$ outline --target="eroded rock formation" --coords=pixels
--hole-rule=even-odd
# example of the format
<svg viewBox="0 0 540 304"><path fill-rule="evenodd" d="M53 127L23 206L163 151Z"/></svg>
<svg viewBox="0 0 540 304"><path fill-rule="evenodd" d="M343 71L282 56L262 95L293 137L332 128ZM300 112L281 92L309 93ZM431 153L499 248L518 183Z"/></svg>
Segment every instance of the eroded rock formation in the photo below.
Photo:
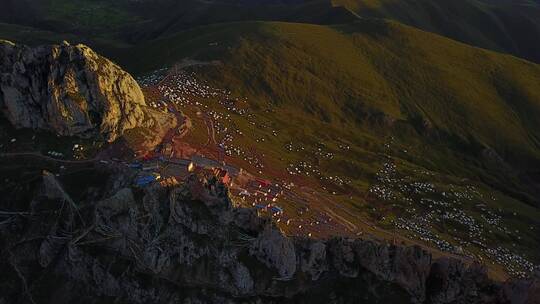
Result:
<svg viewBox="0 0 540 304"><path fill-rule="evenodd" d="M15 127L47 130L63 136L78 136L82 137L99 136L109 141L113 141L126 130L134 128L142 124L144 120L144 114L141 108L145 103L143 94L137 83L131 76L109 60L100 56L83 44L73 46L66 43L61 45L41 46L33 48L0 40L0 108L3 113Z"/></svg>

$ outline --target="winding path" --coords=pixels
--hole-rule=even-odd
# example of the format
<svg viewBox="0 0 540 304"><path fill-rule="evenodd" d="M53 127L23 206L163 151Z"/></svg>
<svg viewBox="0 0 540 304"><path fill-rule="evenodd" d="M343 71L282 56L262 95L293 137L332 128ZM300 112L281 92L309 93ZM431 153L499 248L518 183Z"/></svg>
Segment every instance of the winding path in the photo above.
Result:
<svg viewBox="0 0 540 304"><path fill-rule="evenodd" d="M38 152L18 152L16 153L0 153L0 158L5 158L23 156L29 156L36 157L52 161L61 163L76 164L93 163L100 160L99 158L95 158L82 160L65 160L59 159L44 155Z"/></svg>

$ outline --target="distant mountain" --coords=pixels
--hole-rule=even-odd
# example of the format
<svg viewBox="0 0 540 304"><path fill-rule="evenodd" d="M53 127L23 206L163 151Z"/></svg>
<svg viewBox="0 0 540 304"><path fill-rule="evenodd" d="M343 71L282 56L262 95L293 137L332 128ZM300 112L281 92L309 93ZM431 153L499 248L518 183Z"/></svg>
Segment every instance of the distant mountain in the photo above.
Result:
<svg viewBox="0 0 540 304"><path fill-rule="evenodd" d="M332 0L334 5L346 7L360 16L393 19L406 24L476 46L508 53L536 62L540 62L540 5L539 1L520 0L516 1L510 0L443 0L439 1L425 0L402 0L398 1L386 0Z"/></svg>
<svg viewBox="0 0 540 304"><path fill-rule="evenodd" d="M402 1L382 0L263 0L256 1L232 0L209 1L195 0L176 1L172 0L97 0L93 1L77 0L19 0L1 0L0 22L27 26L58 33L72 33L82 37L136 43L157 38L199 26L221 23L258 20L263 21L279 21L321 24L340 24L349 23L362 17L393 19L406 24L476 46L512 54L536 62L540 62L540 5L537 1L488 0L444 0L440 1L422 0L406 0Z"/></svg>
<svg viewBox="0 0 540 304"><path fill-rule="evenodd" d="M184 1L156 0L161 1L159 5L151 2L138 4L136 10L142 12L152 12L145 16L152 20L151 25L145 24L134 32L138 36L130 36L131 40L151 39L175 33L179 31L202 25L253 20L282 21L322 24L345 23L358 19L349 11L341 7L335 7L326 1L204 1L192 0Z"/></svg>
<svg viewBox="0 0 540 304"><path fill-rule="evenodd" d="M28 26L49 31L65 33L75 33L88 38L93 37L134 42L146 39L152 39L162 35L173 33L177 31L203 25L227 22L253 20L275 20L316 23L321 24L349 22L357 18L349 11L340 7L334 7L327 1L305 1L301 0L283 1L212 1L190 0L179 1L169 0L144 0L140 1L124 0L113 1L107 0L86 1L82 0L23 0L19 1L7 0L1 0L4 9L0 13L0 22Z"/></svg>

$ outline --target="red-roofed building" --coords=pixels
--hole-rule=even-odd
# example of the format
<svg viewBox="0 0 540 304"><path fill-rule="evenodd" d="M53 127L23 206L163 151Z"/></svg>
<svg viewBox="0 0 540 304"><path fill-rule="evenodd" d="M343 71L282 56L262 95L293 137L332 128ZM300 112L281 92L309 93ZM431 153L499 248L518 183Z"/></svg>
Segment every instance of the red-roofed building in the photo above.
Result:
<svg viewBox="0 0 540 304"><path fill-rule="evenodd" d="M256 177L255 182L258 186L264 187L267 187L271 186L271 181L259 178L257 178Z"/></svg>
<svg viewBox="0 0 540 304"><path fill-rule="evenodd" d="M231 177L227 171L221 168L214 168L213 171L214 175L224 184L228 185L232 182L232 178Z"/></svg>

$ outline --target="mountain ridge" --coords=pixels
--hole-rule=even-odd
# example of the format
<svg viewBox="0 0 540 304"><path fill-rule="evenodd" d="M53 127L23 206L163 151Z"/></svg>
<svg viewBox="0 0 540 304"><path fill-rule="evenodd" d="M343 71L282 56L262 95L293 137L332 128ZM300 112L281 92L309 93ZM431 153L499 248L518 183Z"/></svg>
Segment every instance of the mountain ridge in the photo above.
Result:
<svg viewBox="0 0 540 304"><path fill-rule="evenodd" d="M537 41L540 34L540 5L534 2L529 5L522 5L513 1L502 1L498 2L484 1L399 1L385 0L381 1L363 0L332 0L333 5L345 7L362 17L371 17L392 19L412 26L442 35L468 44L511 54L527 59L536 63L540 62L540 45Z"/></svg>
<svg viewBox="0 0 540 304"><path fill-rule="evenodd" d="M102 166L91 170L115 182L113 188L97 184L87 196L77 195L80 203L57 210L66 192L59 190L65 182L46 171L35 185L38 194L30 206L19 205L17 210L27 210L35 216L9 233L0 232L0 239L7 247L9 258L0 261L0 269L17 268L20 276L45 278L27 283L7 279L0 283L4 292L1 299L9 302L15 299L48 299L42 303L63 303L119 300L134 303L169 300L214 303L317 303L362 301L368 303L384 301L400 301L404 303L446 303L450 301L482 303L534 303L539 284L538 278L514 280L502 283L489 280L484 268L477 264L468 265L453 258L435 258L418 247L406 247L365 239L336 238L328 240L315 240L284 237L270 219L259 217L255 209L238 208L228 197L227 188L212 177L192 174L180 187L168 190L155 185L142 190L130 186L134 172ZM66 227L74 235L60 238L56 226ZM21 239L28 240L23 248L14 243ZM35 237L36 233L44 233L45 237ZM79 213L78 217L69 216L71 212ZM53 217L46 215L55 210ZM2 202L2 208L9 206ZM32 291L24 292L27 287Z"/></svg>
<svg viewBox="0 0 540 304"><path fill-rule="evenodd" d="M327 24L339 24L352 22L359 18L371 17L391 19L473 45L511 54L539 63L540 46L537 42L540 36L540 4L531 1L526 7L523 3L512 1L487 1L467 0L434 2L425 0L418 2L411 1L339 0L287 1L261 1L256 3L239 1L185 1L181 3L168 0L146 1L116 1L104 0L96 1L76 0L78 3L70 3L63 0L36 0L30 3L7 0L6 9L0 16L0 22L29 26L60 33L70 33L89 38L108 39L136 44L142 41L154 39L199 26L230 22L257 21L276 21ZM90 14L80 14L80 9L87 10Z"/></svg>

